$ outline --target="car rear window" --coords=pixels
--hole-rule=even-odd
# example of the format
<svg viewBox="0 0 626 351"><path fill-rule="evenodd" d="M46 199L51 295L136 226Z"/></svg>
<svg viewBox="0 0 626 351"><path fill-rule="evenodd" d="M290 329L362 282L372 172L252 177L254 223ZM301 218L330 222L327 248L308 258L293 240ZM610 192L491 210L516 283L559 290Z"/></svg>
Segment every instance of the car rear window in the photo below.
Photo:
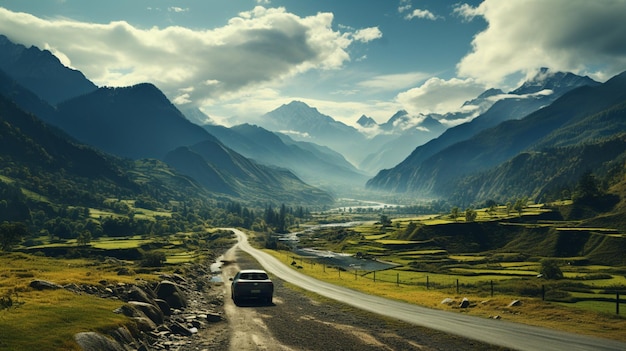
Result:
<svg viewBox="0 0 626 351"><path fill-rule="evenodd" d="M268 278L267 274L263 273L242 273L240 277L240 279L251 280L267 280Z"/></svg>

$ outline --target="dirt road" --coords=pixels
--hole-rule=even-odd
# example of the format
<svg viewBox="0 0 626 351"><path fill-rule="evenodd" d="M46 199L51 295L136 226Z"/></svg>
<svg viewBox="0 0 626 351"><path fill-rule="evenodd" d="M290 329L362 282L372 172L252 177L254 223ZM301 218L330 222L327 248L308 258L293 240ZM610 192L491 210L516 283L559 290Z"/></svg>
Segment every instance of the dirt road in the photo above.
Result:
<svg viewBox="0 0 626 351"><path fill-rule="evenodd" d="M228 279L234 275L238 269L253 268L261 268L258 262L239 249L233 248L224 255L224 260L233 262L222 267L222 276L224 280L224 309L229 328L229 350L235 351L252 350L424 350L505 350L505 349L479 343L475 341L420 327L360 310L335 301L307 293L285 283L276 277L272 277L275 284L275 293L274 304L270 306L251 304L236 307L230 298L230 285Z"/></svg>

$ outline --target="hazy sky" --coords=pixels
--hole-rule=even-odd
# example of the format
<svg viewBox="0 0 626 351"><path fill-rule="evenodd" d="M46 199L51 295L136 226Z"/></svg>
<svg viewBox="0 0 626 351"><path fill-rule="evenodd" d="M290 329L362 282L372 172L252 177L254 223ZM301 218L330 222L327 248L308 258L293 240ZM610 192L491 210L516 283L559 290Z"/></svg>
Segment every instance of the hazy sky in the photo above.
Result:
<svg viewBox="0 0 626 351"><path fill-rule="evenodd" d="M66 65L81 71L98 86L126 86L144 82L154 83L178 106L196 105L217 122L227 125L249 121L293 100L300 100L351 126L363 113L383 123L401 108L412 114L457 111L463 103L491 87L510 89L540 67L569 71L603 81L626 69L626 0L470 0L205 0L118 0L96 1L72 0L0 0L0 33L17 43L51 50Z"/></svg>

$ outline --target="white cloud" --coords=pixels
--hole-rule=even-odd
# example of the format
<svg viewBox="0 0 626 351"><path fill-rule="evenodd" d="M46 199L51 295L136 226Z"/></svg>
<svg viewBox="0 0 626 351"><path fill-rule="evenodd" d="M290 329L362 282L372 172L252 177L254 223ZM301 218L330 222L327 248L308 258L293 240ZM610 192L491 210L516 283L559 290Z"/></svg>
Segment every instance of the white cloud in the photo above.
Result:
<svg viewBox="0 0 626 351"><path fill-rule="evenodd" d="M189 10L189 8L174 7L170 7L169 6L168 11L173 12L179 13L184 12L190 11Z"/></svg>
<svg viewBox="0 0 626 351"><path fill-rule="evenodd" d="M403 17L409 21L415 18L433 20L433 21L442 18L441 16L438 16L428 10L419 9L415 9L411 11L412 7L412 4L410 0L401 0L398 8L398 12L401 13L410 12Z"/></svg>
<svg viewBox="0 0 626 351"><path fill-rule="evenodd" d="M486 90L485 86L473 79L463 79L453 78L449 80L444 80L436 77L428 80L420 86L401 93L397 95L396 99L409 113L421 113L425 114L436 113L441 114L460 110L464 102L473 99Z"/></svg>
<svg viewBox="0 0 626 351"><path fill-rule="evenodd" d="M353 36L355 40L362 42L368 42L382 37L382 33L378 27L372 27L363 29L356 31Z"/></svg>
<svg viewBox="0 0 626 351"><path fill-rule="evenodd" d="M431 11L419 9L414 9L413 11L405 16L405 20L406 19L410 20L415 18L433 20L433 21L438 19L441 17L434 15Z"/></svg>
<svg viewBox="0 0 626 351"><path fill-rule="evenodd" d="M43 19L29 14L13 12L0 7L0 31L15 42L49 49L56 54L67 64L81 71L99 86L127 86L143 82L152 82L177 102L186 103L192 101L198 105L235 101L251 93L257 94L261 86L270 91L286 79L310 70L337 70L350 59L347 49L355 40L368 41L381 36L377 27L353 32L339 32L332 29L333 14L319 13L313 16L302 17L289 13L283 8L265 8L257 5L253 10L240 13L223 27L204 30L195 30L176 26L142 29L123 21L100 24L63 19ZM180 87L193 87L181 92Z"/></svg>
<svg viewBox="0 0 626 351"><path fill-rule="evenodd" d="M408 88L415 85L429 77L430 74L422 72L408 72L408 73L384 75L380 75L358 83L359 87L381 91L395 91Z"/></svg>
<svg viewBox="0 0 626 351"><path fill-rule="evenodd" d="M492 85L496 85L512 74L520 73L527 74L541 67L589 75L601 81L623 71L626 67L626 1L620 0L595 1L579 0L555 0L547 1L539 0L517 1L485 0L477 8L465 4L455 7L455 13L469 20L481 16L488 24L487 28L473 39L471 52L457 64L458 74L463 77L473 77Z"/></svg>

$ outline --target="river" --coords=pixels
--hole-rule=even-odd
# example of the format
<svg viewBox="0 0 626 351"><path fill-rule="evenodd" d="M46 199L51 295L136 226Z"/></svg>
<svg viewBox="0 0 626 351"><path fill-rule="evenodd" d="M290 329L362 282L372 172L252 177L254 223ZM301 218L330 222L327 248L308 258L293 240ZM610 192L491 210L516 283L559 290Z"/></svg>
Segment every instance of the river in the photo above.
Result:
<svg viewBox="0 0 626 351"><path fill-rule="evenodd" d="M312 260L319 264L324 264L328 266L337 267L348 270L376 271L389 269L397 266L396 264L380 261L373 259L356 257L350 254L338 253L327 250L322 250L311 248L297 248L295 243L299 242L299 236L313 233L317 230L324 228L340 228L351 227L365 223L361 221L353 221L355 222L336 223L322 224L311 226L302 231L285 234L281 234L279 240L291 243L292 251L296 255L310 261Z"/></svg>

